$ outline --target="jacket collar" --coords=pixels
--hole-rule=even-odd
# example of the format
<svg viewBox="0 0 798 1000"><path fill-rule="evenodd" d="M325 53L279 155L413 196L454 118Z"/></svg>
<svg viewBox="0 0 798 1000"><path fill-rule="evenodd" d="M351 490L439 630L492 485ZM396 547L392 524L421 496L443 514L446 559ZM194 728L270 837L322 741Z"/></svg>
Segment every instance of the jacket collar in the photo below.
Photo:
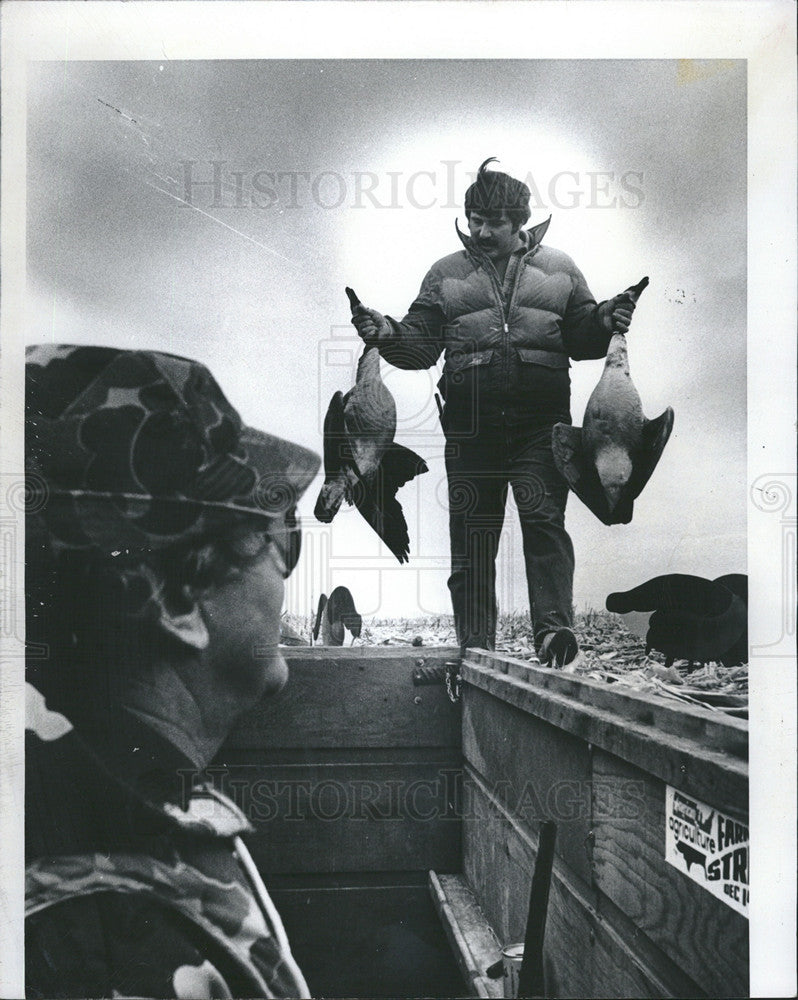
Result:
<svg viewBox="0 0 798 1000"><path fill-rule="evenodd" d="M38 818L52 833L72 831L81 839L80 830L101 818L101 826L122 836L157 828L183 831L206 836L231 837L252 829L238 806L213 786L213 767L203 773L175 746L142 721L122 709L108 726L83 727L48 709L40 693L30 685L26 769L32 785L44 789L50 807ZM37 832L49 840L45 830L26 830L30 840L38 840ZM98 831L86 830L86 837Z"/></svg>
<svg viewBox="0 0 798 1000"><path fill-rule="evenodd" d="M521 230L520 235L524 246L522 250L524 255L533 253L541 243L550 225L552 216L550 215L546 220L526 230ZM471 237L463 232L455 219L455 227L457 235L467 252L479 260L485 259L485 255Z"/></svg>

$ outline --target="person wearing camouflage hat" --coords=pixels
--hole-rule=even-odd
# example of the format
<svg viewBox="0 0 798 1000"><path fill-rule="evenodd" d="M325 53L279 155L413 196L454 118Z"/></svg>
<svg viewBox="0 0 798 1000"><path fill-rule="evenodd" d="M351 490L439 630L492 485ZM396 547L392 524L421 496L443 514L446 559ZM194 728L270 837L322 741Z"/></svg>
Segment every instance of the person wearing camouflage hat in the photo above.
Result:
<svg viewBox="0 0 798 1000"><path fill-rule="evenodd" d="M208 780L205 769L243 712L286 683L287 667L278 647L284 582L300 556L300 531L294 508L321 464L317 454L244 425L204 365L166 353L65 345L29 348L26 369L26 449L28 514L26 530L27 699L26 748L26 995L40 997L309 997L308 987L293 958L280 920L241 837L252 828L239 807Z"/></svg>

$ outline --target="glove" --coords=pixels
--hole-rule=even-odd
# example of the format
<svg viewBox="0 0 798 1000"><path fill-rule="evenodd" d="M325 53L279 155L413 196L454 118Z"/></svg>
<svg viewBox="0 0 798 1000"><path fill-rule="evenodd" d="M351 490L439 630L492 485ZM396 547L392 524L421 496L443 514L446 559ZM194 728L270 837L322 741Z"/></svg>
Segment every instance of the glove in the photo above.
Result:
<svg viewBox="0 0 798 1000"><path fill-rule="evenodd" d="M606 332L626 334L630 326L632 315L635 309L637 300L649 283L648 277L644 277L641 281L601 304L599 308L599 319Z"/></svg>
<svg viewBox="0 0 798 1000"><path fill-rule="evenodd" d="M390 336L391 328L385 317L380 312L361 305L357 306L352 316L351 321L361 338L365 340L375 340L384 339Z"/></svg>
<svg viewBox="0 0 798 1000"><path fill-rule="evenodd" d="M599 314L600 321L605 330L610 333L627 333L631 324L632 315L637 305L629 297L627 293L621 293L604 302L600 307Z"/></svg>

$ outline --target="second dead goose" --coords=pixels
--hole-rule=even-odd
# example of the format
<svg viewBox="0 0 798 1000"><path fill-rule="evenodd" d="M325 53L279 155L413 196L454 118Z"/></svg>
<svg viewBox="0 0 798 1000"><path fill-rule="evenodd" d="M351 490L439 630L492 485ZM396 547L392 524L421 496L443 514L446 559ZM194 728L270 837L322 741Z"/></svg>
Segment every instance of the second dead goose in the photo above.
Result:
<svg viewBox="0 0 798 1000"><path fill-rule="evenodd" d="M640 398L630 376L626 337L623 333L615 333L611 338L603 373L587 404L582 428L559 423L552 430L552 447L556 464L573 491L604 524L630 523L635 502L654 470L671 433L674 415L670 406L657 419L645 419ZM631 302L636 302L649 282L647 276L624 292Z"/></svg>

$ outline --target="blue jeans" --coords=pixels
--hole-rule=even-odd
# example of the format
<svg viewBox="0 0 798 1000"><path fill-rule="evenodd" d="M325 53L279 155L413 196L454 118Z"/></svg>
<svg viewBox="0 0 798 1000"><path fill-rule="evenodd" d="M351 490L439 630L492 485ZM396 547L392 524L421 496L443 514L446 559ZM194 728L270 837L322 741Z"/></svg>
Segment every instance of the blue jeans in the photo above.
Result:
<svg viewBox="0 0 798 1000"><path fill-rule="evenodd" d="M568 492L567 484L555 467L551 447L551 425L536 427L502 425L498 422L480 428L478 435L459 434L447 427L446 464L448 479L451 553L451 575L448 582L452 600L457 638L462 648L474 645L489 649L495 646L497 614L495 561L504 520L508 488L511 484L521 526L530 611L537 650L548 632L572 624L574 554L572 542L564 527L564 515Z"/></svg>

